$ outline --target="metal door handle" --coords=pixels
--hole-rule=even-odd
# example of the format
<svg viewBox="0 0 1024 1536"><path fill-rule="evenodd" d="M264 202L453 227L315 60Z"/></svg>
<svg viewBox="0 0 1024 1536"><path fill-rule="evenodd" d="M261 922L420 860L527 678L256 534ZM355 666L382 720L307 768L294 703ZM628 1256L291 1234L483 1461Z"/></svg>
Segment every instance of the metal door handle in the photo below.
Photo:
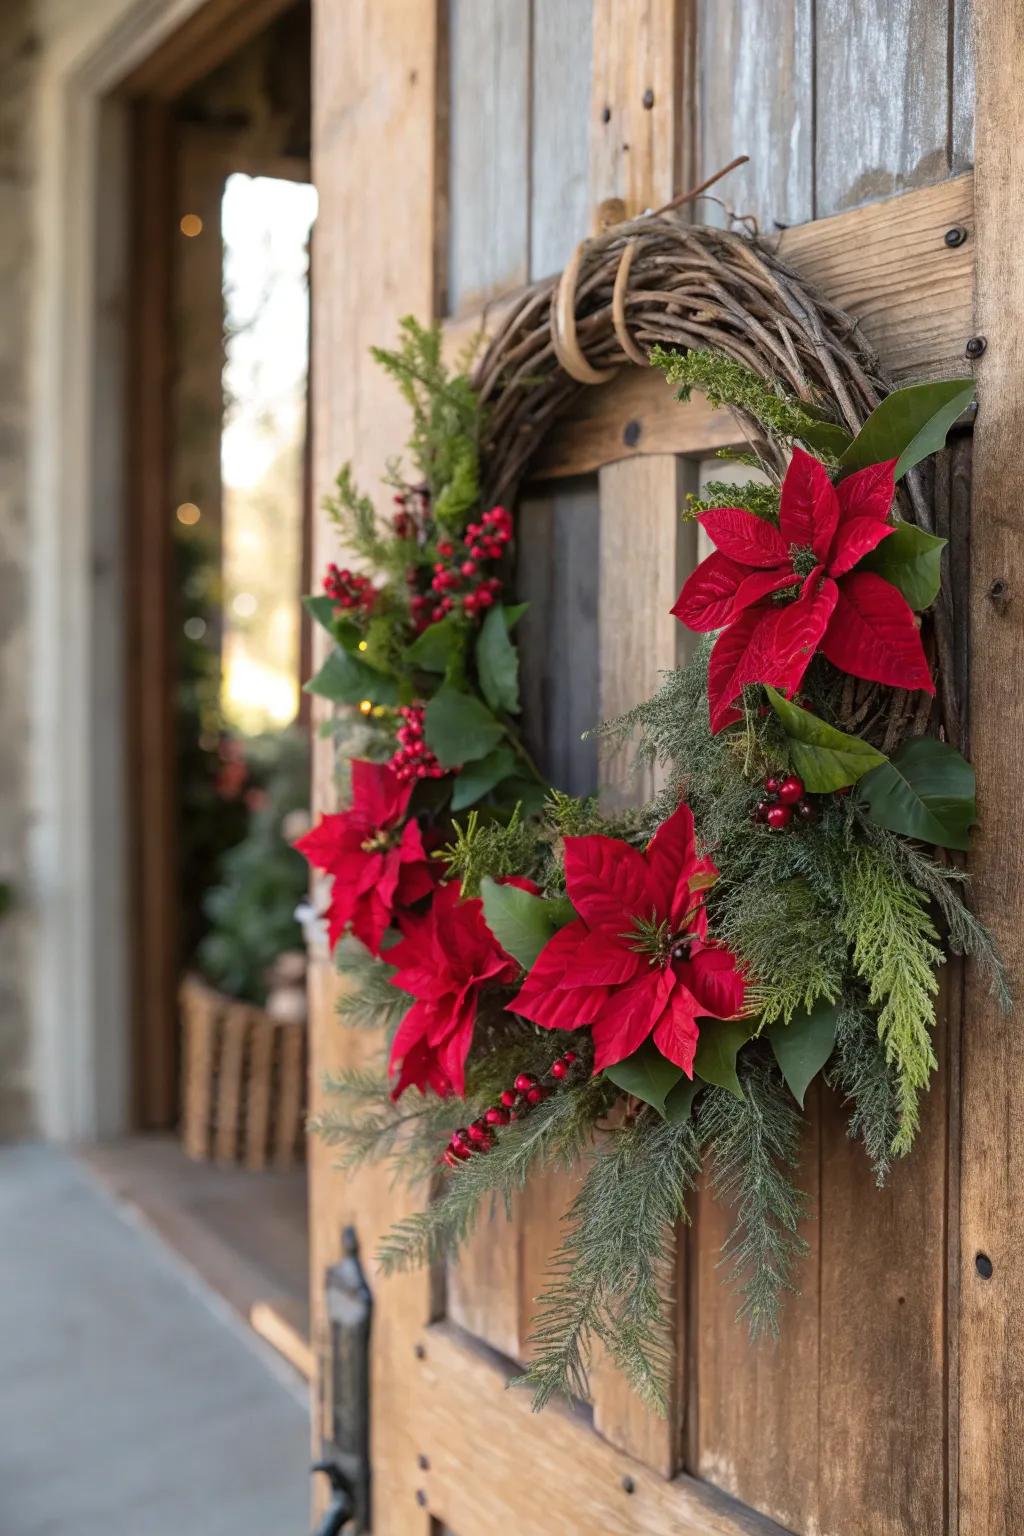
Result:
<svg viewBox="0 0 1024 1536"><path fill-rule="evenodd" d="M312 1473L320 1472L327 1476L330 1482L332 1494L331 1502L314 1536L341 1536L355 1514L356 1504L354 1491L349 1480L335 1462L321 1461L311 1467Z"/></svg>

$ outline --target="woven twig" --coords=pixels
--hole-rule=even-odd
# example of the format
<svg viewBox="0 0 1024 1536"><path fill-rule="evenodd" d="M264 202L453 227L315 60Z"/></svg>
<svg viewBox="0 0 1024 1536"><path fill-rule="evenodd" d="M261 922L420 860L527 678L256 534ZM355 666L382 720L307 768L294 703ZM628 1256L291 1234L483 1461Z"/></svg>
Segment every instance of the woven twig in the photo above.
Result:
<svg viewBox="0 0 1024 1536"><path fill-rule="evenodd" d="M653 215L629 221L582 242L562 275L541 280L522 292L477 365L473 381L485 409L484 493L489 503L512 502L543 438L586 386L607 381L619 368L642 365L654 344L717 350L745 365L766 382L832 413L836 422L854 434L892 386L859 331L856 321L811 287L762 242L731 231L680 223L671 216ZM959 735L948 605L940 600L933 615L945 731L954 742ZM899 515L931 531L934 521L923 478L912 473L899 489ZM784 447L764 439L759 423L734 410L743 436L755 442L769 472L781 477L785 467ZM914 712L909 701L896 699L888 716L909 722Z"/></svg>

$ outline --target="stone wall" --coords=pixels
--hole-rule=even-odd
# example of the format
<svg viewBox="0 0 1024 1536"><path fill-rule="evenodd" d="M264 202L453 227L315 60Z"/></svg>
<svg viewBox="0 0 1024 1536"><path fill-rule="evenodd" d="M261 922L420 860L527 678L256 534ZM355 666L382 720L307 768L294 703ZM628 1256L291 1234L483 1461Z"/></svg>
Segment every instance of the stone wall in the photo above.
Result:
<svg viewBox="0 0 1024 1536"><path fill-rule="evenodd" d="M32 97L37 53L30 0L5 0L0 9L0 886L0 1027L0 1137L23 1135L33 1128L28 1003L29 951L31 928L26 861L28 802L29 572L27 516L27 406L32 224Z"/></svg>

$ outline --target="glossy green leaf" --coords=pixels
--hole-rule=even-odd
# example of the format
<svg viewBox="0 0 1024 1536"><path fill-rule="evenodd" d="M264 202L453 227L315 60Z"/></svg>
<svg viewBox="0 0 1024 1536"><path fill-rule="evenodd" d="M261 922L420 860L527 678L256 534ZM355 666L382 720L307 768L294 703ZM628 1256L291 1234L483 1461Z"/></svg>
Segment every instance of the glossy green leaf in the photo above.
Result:
<svg viewBox="0 0 1024 1536"><path fill-rule="evenodd" d="M550 917L556 928L561 928L577 918L578 914L570 899L567 895L547 898L547 905Z"/></svg>
<svg viewBox="0 0 1024 1536"><path fill-rule="evenodd" d="M857 799L871 820L882 827L945 848L968 849L970 828L976 822L975 777L974 770L953 746L930 737L921 737L905 742L891 760L864 777L858 785Z"/></svg>
<svg viewBox="0 0 1024 1536"><path fill-rule="evenodd" d="M481 883L481 894L485 919L495 938L504 950L529 971L541 951L554 934L555 928L549 918L546 900L509 884L500 884L485 876Z"/></svg>
<svg viewBox="0 0 1024 1536"><path fill-rule="evenodd" d="M832 727L810 712L787 700L772 687L767 687L769 700L786 733L793 770L801 777L807 790L814 793L827 793L854 783L870 770L886 762L885 756L865 741Z"/></svg>
<svg viewBox="0 0 1024 1536"><path fill-rule="evenodd" d="M545 786L533 779L519 775L503 780L494 790L493 801L496 811L509 815L518 807L522 819L528 819L540 813L545 805L547 792Z"/></svg>
<svg viewBox="0 0 1024 1536"><path fill-rule="evenodd" d="M834 1004L821 1000L809 1012L794 1017L789 1024L779 1021L765 1032L786 1082L802 1109L807 1087L828 1060L834 1045L840 1009Z"/></svg>
<svg viewBox="0 0 1024 1536"><path fill-rule="evenodd" d="M484 758L498 746L505 734L504 728L478 698L445 685L427 704L424 716L424 734L427 745L435 754L443 768L452 768Z"/></svg>
<svg viewBox="0 0 1024 1536"><path fill-rule="evenodd" d="M897 481L920 461L943 447L949 430L973 399L975 391L974 379L960 379L927 382L900 389L888 395L872 413L840 461L840 477L877 462L896 459L895 476Z"/></svg>
<svg viewBox="0 0 1024 1536"><path fill-rule="evenodd" d="M302 603L305 611L319 624L330 633L334 634L335 614L335 604L333 599L325 594L303 596Z"/></svg>
<svg viewBox="0 0 1024 1536"><path fill-rule="evenodd" d="M304 691L326 698L336 703L357 704L367 699L373 704L395 706L398 702L398 686L395 679L372 668L342 649L334 649L315 677L305 684Z"/></svg>
<svg viewBox="0 0 1024 1536"><path fill-rule="evenodd" d="M451 807L454 813L463 810L475 804L499 784L513 774L517 767L517 760L513 751L507 746L500 746L485 757L475 762L467 764L456 778L452 790Z"/></svg>
<svg viewBox="0 0 1024 1536"><path fill-rule="evenodd" d="M746 1021L701 1019L700 1032L694 1063L694 1073L705 1082L724 1088L741 1100L745 1097L736 1072L736 1061L739 1050L750 1036L750 1026Z"/></svg>
<svg viewBox="0 0 1024 1536"><path fill-rule="evenodd" d="M448 669L454 654L462 642L463 632L460 624L449 616L425 628L405 650L405 659L414 666L427 671L443 673Z"/></svg>
<svg viewBox="0 0 1024 1536"><path fill-rule="evenodd" d="M488 611L481 627L476 644L477 669L483 695L493 710L515 713L519 711L519 661L517 652L511 641L502 604L497 604Z"/></svg>
<svg viewBox="0 0 1024 1536"><path fill-rule="evenodd" d="M947 540L928 533L912 524L900 522L895 530L859 563L858 569L874 571L899 589L912 609L920 613L933 603L939 592L941 581L941 556Z"/></svg>
<svg viewBox="0 0 1024 1536"><path fill-rule="evenodd" d="M666 1098L684 1076L681 1069L663 1057L651 1041L647 1040L629 1058L604 1069L604 1076L622 1090L655 1108L661 1116L666 1117Z"/></svg>
<svg viewBox="0 0 1024 1536"><path fill-rule="evenodd" d="M696 1097L704 1085L699 1079L690 1079L684 1076L666 1096L664 1114L666 1120L673 1124L685 1123L691 1116Z"/></svg>
<svg viewBox="0 0 1024 1536"><path fill-rule="evenodd" d="M511 634L518 622L528 609L530 605L527 601L516 604L504 605L504 614L506 626Z"/></svg>
<svg viewBox="0 0 1024 1536"><path fill-rule="evenodd" d="M850 434L836 424L826 421L821 421L808 424L800 430L799 437L807 446L820 452L828 454L837 459L850 448L852 440Z"/></svg>

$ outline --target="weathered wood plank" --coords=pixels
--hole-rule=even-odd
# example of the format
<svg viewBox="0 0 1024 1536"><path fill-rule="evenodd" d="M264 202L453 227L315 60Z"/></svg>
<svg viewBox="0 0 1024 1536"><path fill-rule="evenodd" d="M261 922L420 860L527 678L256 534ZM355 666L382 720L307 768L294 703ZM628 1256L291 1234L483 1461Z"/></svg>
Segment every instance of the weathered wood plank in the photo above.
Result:
<svg viewBox="0 0 1024 1536"><path fill-rule="evenodd" d="M794 1278L801 1294L784 1298L780 1340L751 1343L745 1323L736 1319L740 1299L726 1283L721 1266L721 1249L731 1230L735 1213L714 1199L705 1179L692 1202L693 1227L687 1237L692 1275L689 1313L690 1405L687 1426L687 1465L693 1472L798 1533L817 1531L819 1452L818 1412L819 1306L819 1186L820 1102L816 1086L808 1095L809 1114L796 1178L809 1199L809 1217L801 1228L811 1250Z"/></svg>
<svg viewBox="0 0 1024 1536"><path fill-rule="evenodd" d="M975 61L974 30L974 0L953 0L952 68L951 91L951 172L958 173L971 168L974 162Z"/></svg>
<svg viewBox="0 0 1024 1536"><path fill-rule="evenodd" d="M818 217L942 179L949 174L950 0L891 0L883 7L863 5L846 0L817 0L815 11L815 87L818 106L815 128L815 213Z"/></svg>
<svg viewBox="0 0 1024 1536"><path fill-rule="evenodd" d="M576 243L588 232L590 221L589 121L590 113L593 0L533 0L531 171L530 176L530 277L537 278L556 272L566 264Z"/></svg>
<svg viewBox="0 0 1024 1536"><path fill-rule="evenodd" d="M447 1316L475 1337L512 1360L520 1358L520 1318L519 1295L521 1217L518 1209L513 1209L512 1220L507 1220L501 1200L492 1205L485 1202L476 1230L458 1257L447 1265Z"/></svg>
<svg viewBox="0 0 1024 1536"><path fill-rule="evenodd" d="M732 172L712 193L739 214L753 214L763 234L771 235L777 228L807 221L814 216L813 195L814 113L813 90L814 0L701 0L698 29L700 69L701 176L709 175L741 153L750 155L749 163ZM714 201L703 199L694 208L697 223L725 224L725 213Z"/></svg>
<svg viewBox="0 0 1024 1536"><path fill-rule="evenodd" d="M561 482L557 490L545 496L543 490L522 500L518 512L516 596L530 605L516 632L520 651L524 727L529 748L551 782L567 792L586 796L597 789L597 747L581 738L599 720L598 589L600 534L597 489L593 480Z"/></svg>
<svg viewBox="0 0 1024 1536"><path fill-rule="evenodd" d="M525 283L529 269L528 221L530 40L530 8L516 0L449 0L448 41L450 66L447 305L454 314L477 308L483 301Z"/></svg>
<svg viewBox="0 0 1024 1536"><path fill-rule="evenodd" d="M1024 970L1024 861L1021 857L1020 741L1024 728L1024 603L1021 598L1021 553L1024 519L1020 497L1020 446L1024 425L1024 272L1020 260L1019 210L1024 171L1020 61L1024 54L1024 9L1012 0L991 0L977 10L976 210L977 230L976 327L989 343L977 369L979 406L973 453L971 552L971 746L977 775L980 823L970 861L978 910L997 934L1018 999ZM960 1428L959 1495L960 1536L1010 1536L1024 1528L1024 1296L1019 1279L1024 1227L1020 1192L1024 1178L1024 1084L1019 1019L1003 1016L974 966L967 971L962 1052L960 1252Z"/></svg>
<svg viewBox="0 0 1024 1536"><path fill-rule="evenodd" d="M590 171L592 194L597 204L620 198L628 218L664 203L678 190L678 177L686 156L681 72L684 13L677 0L593 0L593 80L591 98Z"/></svg>

